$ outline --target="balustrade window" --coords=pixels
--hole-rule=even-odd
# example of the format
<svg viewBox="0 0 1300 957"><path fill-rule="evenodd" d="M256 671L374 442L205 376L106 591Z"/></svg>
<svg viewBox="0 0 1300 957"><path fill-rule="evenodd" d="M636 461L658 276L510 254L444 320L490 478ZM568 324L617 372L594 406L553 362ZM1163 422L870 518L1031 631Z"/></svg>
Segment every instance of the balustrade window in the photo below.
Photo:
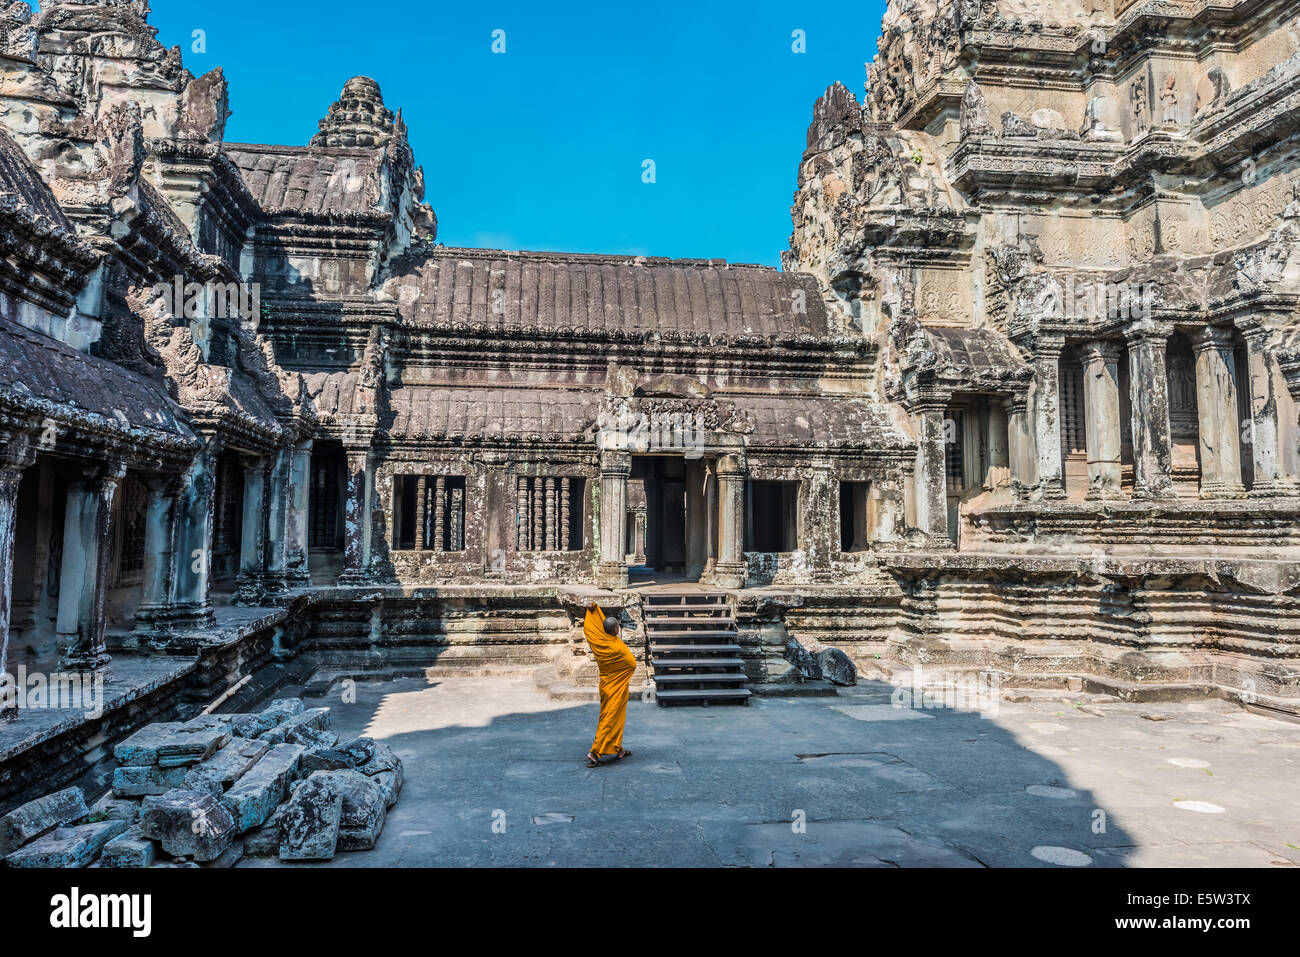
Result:
<svg viewBox="0 0 1300 957"><path fill-rule="evenodd" d="M518 476L516 487L516 547L518 551L580 551L583 547L583 508L585 479L565 476Z"/></svg>
<svg viewBox="0 0 1300 957"><path fill-rule="evenodd" d="M466 482L464 476L434 475L401 475L394 479L394 510L395 546L400 550L458 552L465 549Z"/></svg>

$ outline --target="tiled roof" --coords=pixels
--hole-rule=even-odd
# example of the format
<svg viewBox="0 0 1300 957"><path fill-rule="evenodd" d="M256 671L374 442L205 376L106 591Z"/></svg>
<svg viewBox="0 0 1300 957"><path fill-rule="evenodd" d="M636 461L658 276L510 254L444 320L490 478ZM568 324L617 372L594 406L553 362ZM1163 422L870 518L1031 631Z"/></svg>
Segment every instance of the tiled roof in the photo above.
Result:
<svg viewBox="0 0 1300 957"><path fill-rule="evenodd" d="M887 408L877 402L848 396L787 396L730 397L740 409L748 411L753 417L755 428L747 441L750 446L808 449L851 447L881 450L907 448L914 441L896 424Z"/></svg>
<svg viewBox="0 0 1300 957"><path fill-rule="evenodd" d="M381 149L327 149L292 147L273 147L245 144L227 144L224 151L238 166L249 190L263 211L270 215L285 214L315 217L375 215L384 211L378 208L382 199L380 170L384 155Z"/></svg>
<svg viewBox="0 0 1300 957"><path fill-rule="evenodd" d="M682 260L441 248L413 255L398 263L383 289L407 321L421 326L499 329L505 333L533 331L613 332L673 336L727 337L799 335L826 336L834 332L818 286L813 276L750 265L730 265L718 260Z"/></svg>
<svg viewBox="0 0 1300 957"><path fill-rule="evenodd" d="M179 410L167 395L164 386L109 361L80 352L59 341L12 322L0 319L0 366L5 370L0 393L24 405L44 402L98 415L125 428L150 430L188 437L192 434L178 414Z"/></svg>
<svg viewBox="0 0 1300 957"><path fill-rule="evenodd" d="M602 399L597 393L545 389L406 387L392 390L388 402L394 417L389 431L396 438L433 438L462 437L470 440L503 441L519 440L574 441L577 435L596 424Z"/></svg>

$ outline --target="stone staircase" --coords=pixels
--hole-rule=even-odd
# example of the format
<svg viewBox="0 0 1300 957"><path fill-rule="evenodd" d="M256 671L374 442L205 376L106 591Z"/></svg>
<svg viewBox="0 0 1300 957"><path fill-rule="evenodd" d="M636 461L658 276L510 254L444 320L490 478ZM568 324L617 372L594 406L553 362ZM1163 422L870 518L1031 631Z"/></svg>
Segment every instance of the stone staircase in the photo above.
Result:
<svg viewBox="0 0 1300 957"><path fill-rule="evenodd" d="M680 593L661 592L644 596L642 606L647 652L656 687L656 699L661 706L672 704L748 704L751 697L737 639L737 627L724 594L699 592Z"/></svg>

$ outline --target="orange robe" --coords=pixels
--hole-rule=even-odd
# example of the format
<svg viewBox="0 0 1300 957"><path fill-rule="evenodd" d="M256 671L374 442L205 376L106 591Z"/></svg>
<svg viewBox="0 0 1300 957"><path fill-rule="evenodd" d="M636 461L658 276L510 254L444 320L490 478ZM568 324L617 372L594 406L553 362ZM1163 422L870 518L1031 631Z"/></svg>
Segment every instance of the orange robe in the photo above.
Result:
<svg viewBox="0 0 1300 957"><path fill-rule="evenodd" d="M632 652L622 640L607 633L604 627L606 615L598 605L594 611L588 609L584 622L584 633L600 672L599 693L600 709L596 734L591 750L598 756L615 755L621 748L629 695L630 682L636 668L636 661Z"/></svg>

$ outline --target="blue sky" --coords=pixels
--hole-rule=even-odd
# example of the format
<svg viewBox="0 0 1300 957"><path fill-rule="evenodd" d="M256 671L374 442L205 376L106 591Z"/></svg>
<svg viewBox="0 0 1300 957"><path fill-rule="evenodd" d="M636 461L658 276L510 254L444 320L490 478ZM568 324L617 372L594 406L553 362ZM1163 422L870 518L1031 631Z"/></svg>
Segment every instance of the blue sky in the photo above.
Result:
<svg viewBox="0 0 1300 957"><path fill-rule="evenodd" d="M814 101L832 81L842 81L859 96L879 29L883 1L810 5L762 0L724 4L666 2L650 4L429 3L395 0L369 5L327 0L223 0L155 0L152 20L164 45L180 44L195 75L222 65L232 86L229 140L305 144L348 77L364 73L380 81L388 107L403 109L445 244L724 259L777 265L790 233L789 207ZM505 54L492 53L493 30L505 30ZM206 54L192 52L194 30L205 30ZM806 53L792 52L794 30L806 35ZM643 162L655 162L655 183L642 183Z"/></svg>

